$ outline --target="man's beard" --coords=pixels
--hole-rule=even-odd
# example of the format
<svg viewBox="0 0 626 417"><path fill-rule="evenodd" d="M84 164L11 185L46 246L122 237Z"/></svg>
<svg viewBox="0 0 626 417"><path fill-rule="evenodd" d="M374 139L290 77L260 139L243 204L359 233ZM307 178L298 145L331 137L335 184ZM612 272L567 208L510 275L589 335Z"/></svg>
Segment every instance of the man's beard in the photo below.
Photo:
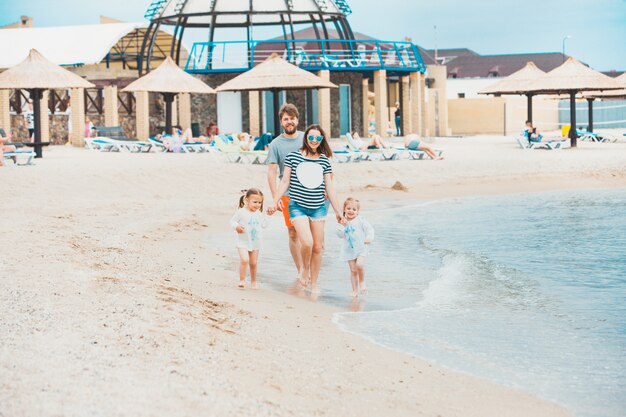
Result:
<svg viewBox="0 0 626 417"><path fill-rule="evenodd" d="M296 132L297 128L297 126L293 125L289 125L287 126L283 126L284 132L289 135L293 134Z"/></svg>

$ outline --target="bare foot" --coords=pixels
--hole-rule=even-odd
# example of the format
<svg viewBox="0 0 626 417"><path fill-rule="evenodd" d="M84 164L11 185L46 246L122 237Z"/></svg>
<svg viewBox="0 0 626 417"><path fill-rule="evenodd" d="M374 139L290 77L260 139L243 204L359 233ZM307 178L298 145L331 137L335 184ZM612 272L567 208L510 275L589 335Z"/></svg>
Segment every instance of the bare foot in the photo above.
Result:
<svg viewBox="0 0 626 417"><path fill-rule="evenodd" d="M358 297L358 290L357 292L356 290L352 292L352 297L354 298Z"/></svg>
<svg viewBox="0 0 626 417"><path fill-rule="evenodd" d="M363 295L367 294L368 290L366 286L364 285L362 285L360 289L360 293Z"/></svg>
<svg viewBox="0 0 626 417"><path fill-rule="evenodd" d="M251 283L251 289L255 289L254 290L258 289L257 286L256 282L252 282L254 283Z"/></svg>
<svg viewBox="0 0 626 417"><path fill-rule="evenodd" d="M245 288L245 282L244 280L240 280L238 286L238 288L242 289Z"/></svg>
<svg viewBox="0 0 626 417"><path fill-rule="evenodd" d="M311 294L315 294L318 295L320 294L320 290L318 286L316 284L315 286L311 286L310 290Z"/></svg>

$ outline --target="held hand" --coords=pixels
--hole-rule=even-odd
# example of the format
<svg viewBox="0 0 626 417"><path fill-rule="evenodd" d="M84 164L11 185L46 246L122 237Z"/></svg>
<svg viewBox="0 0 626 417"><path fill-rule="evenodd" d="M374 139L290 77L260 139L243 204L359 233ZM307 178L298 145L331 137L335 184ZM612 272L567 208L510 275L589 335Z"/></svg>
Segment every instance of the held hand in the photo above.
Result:
<svg viewBox="0 0 626 417"><path fill-rule="evenodd" d="M245 228L243 226L239 225L237 225L235 229L238 234L241 234L245 232Z"/></svg>
<svg viewBox="0 0 626 417"><path fill-rule="evenodd" d="M270 205L272 206L268 206L267 210L267 214L271 216L272 215L276 212L276 206L274 205Z"/></svg>
<svg viewBox="0 0 626 417"><path fill-rule="evenodd" d="M284 208L283 200L281 199L280 199L277 204L276 206L278 211L281 211L282 212Z"/></svg>
<svg viewBox="0 0 626 417"><path fill-rule="evenodd" d="M339 213L336 213L336 216L337 222L344 226L347 224L347 221L343 215Z"/></svg>

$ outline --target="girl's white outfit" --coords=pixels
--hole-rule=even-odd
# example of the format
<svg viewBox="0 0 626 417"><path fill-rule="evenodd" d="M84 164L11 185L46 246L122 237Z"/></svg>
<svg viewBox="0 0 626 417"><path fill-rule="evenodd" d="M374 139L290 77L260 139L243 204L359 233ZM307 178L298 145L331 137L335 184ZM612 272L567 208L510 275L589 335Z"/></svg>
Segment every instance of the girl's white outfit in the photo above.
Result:
<svg viewBox="0 0 626 417"><path fill-rule="evenodd" d="M372 242L374 238L374 229L365 219L358 215L355 219L348 221L345 226L339 225L337 231L337 235L344 240L341 250L341 254L340 256L343 261L347 261L356 259L361 256L367 256L368 252L368 245L365 244L365 241Z"/></svg>
<svg viewBox="0 0 626 417"><path fill-rule="evenodd" d="M252 212L243 206L237 210L230 223L231 227L235 230L236 240L236 246L239 248L243 248L249 251L259 250L261 248L262 236L262 228L267 227L267 219L260 209L254 212ZM244 233L237 233L236 230L237 225L241 225L244 229Z"/></svg>

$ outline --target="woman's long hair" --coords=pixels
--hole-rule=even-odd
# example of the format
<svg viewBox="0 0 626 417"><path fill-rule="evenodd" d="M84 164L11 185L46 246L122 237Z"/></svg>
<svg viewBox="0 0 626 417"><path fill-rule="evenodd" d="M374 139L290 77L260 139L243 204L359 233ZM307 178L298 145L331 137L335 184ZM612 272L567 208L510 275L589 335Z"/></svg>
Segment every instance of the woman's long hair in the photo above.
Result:
<svg viewBox="0 0 626 417"><path fill-rule="evenodd" d="M328 158L332 158L332 150L328 141L328 138L325 133L321 126L316 124L312 124L307 127L304 134L303 145L301 150L306 152L307 155L313 155L317 153L324 154ZM310 146L308 140L308 135L311 130L318 130L323 138L324 138L320 144L317 148L317 150L313 150Z"/></svg>

